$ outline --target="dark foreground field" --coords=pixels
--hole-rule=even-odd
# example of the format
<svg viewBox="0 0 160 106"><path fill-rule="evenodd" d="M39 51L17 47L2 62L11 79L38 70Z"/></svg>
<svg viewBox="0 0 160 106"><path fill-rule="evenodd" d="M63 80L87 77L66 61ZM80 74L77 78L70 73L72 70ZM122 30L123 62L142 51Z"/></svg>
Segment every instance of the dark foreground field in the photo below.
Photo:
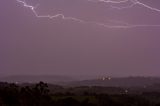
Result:
<svg viewBox="0 0 160 106"><path fill-rule="evenodd" d="M0 106L160 106L160 94L158 90L156 91L146 91L140 88L126 88L110 87L90 86L69 87L64 87L56 85L47 84L42 82L35 84L24 84L4 83L0 83Z"/></svg>

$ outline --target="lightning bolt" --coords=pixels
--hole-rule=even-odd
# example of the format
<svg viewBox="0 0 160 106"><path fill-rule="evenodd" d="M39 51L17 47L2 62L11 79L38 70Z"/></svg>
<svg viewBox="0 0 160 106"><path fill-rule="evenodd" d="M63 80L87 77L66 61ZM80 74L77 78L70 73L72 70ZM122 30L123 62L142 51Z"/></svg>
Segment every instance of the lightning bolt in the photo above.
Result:
<svg viewBox="0 0 160 106"><path fill-rule="evenodd" d="M112 8L120 9L131 8L136 5L140 5L141 6L149 9L157 12L160 12L160 9L155 8L150 6L138 1L139 0L123 0L119 1L107 0L89 0L87 1L97 2L101 2L115 4L119 4L124 3L131 2L131 5L123 7L119 7L113 6L111 5Z"/></svg>
<svg viewBox="0 0 160 106"><path fill-rule="evenodd" d="M52 19L60 17L64 20L69 20L74 21L80 23L87 24L91 24L100 26L108 28L128 28L143 27L160 27L160 25L149 25L145 24L141 25L142 24L136 25L130 24L125 22L114 20L109 20L109 22L111 22L117 25L111 25L104 23L89 21L83 20L78 18L72 17L68 17L63 14L59 13L60 14L50 15L39 15L36 10L36 9L39 5L39 4L35 6L34 6L27 4L25 0L21 1L23 0L15 0L19 3L23 4L23 6L30 9L34 14L37 18L47 18ZM160 12L160 9L155 8L150 6L138 1L139 0L121 0L117 1L111 0L87 0L90 2L94 2L98 3L96 2L110 3L111 5L111 9L112 8L120 10L122 9L131 8L135 6L135 5L139 5L146 8L151 10L153 11ZM119 4L126 3L128 2L132 3L128 6L118 7L112 5L113 4Z"/></svg>
<svg viewBox="0 0 160 106"><path fill-rule="evenodd" d="M124 3L129 1L127 0L115 1L111 0L89 0L87 1L99 2L112 3Z"/></svg>
<svg viewBox="0 0 160 106"><path fill-rule="evenodd" d="M36 11L36 7L37 9L38 5L34 6L28 5L25 1L25 0L24 1L18 0L17 1L17 2L22 3L24 7L30 8L33 13L34 13L37 18L47 18L51 19L55 18L60 17L65 20L71 20L76 21L81 23L85 23L84 22L83 20L71 17L66 17L62 14L57 14L52 16L50 15L39 15Z"/></svg>

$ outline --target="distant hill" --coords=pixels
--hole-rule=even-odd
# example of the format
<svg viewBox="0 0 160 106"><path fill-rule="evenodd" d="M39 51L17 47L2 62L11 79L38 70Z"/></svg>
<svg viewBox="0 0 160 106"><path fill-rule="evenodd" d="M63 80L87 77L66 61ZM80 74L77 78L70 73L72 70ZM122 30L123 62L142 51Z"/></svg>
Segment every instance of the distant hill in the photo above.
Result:
<svg viewBox="0 0 160 106"><path fill-rule="evenodd" d="M126 77L122 78L107 78L97 79L89 80L77 81L69 83L68 85L77 86L106 86L121 87L143 87L150 86L156 84L160 84L160 78L158 77Z"/></svg>
<svg viewBox="0 0 160 106"><path fill-rule="evenodd" d="M36 83L40 81L46 82L46 83L62 85L69 86L98 86L115 87L148 87L154 85L160 85L160 77L124 77L118 78L104 77L95 79L91 79L83 80L85 79L80 79L77 77L76 76L72 77L68 76L54 75L15 75L13 76L1 77L0 80L0 82L6 82L23 83Z"/></svg>
<svg viewBox="0 0 160 106"><path fill-rule="evenodd" d="M73 81L77 80L71 77L67 76L52 75L13 75L15 76L10 76L2 77L1 76L0 81L7 82L12 82L23 83L27 83L25 82L30 83L35 83L41 81L43 81L49 83L53 83L66 82Z"/></svg>

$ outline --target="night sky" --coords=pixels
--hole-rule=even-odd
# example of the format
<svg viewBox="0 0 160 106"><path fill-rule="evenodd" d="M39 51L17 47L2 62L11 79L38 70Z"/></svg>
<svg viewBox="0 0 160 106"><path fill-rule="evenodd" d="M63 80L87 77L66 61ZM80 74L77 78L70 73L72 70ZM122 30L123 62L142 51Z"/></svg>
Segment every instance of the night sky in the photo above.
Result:
<svg viewBox="0 0 160 106"><path fill-rule="evenodd" d="M33 9L37 12L34 14L30 7L25 7L23 3L15 0L0 0L0 74L7 75L23 74L62 75L100 75L123 76L160 76L160 0L140 0L138 1L152 8L148 8L142 5L138 4L133 5L131 1L120 3L119 2L125 0L111 0L117 3L99 1L97 0L90 1L86 0L26 0L25 4L38 7ZM57 14L62 14L54 18L50 19L49 16L53 16ZM38 16L48 16L42 18Z"/></svg>

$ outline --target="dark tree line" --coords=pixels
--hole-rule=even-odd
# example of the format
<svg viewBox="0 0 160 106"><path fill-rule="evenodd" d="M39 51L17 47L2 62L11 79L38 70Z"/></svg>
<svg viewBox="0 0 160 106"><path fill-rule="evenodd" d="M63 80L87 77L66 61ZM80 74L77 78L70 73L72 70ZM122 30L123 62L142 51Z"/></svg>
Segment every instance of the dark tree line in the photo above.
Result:
<svg viewBox="0 0 160 106"><path fill-rule="evenodd" d="M37 84L33 87L26 86L24 87L20 87L15 84L12 84L2 83L0 87L0 101L1 101L0 103L4 105L10 106L14 105L27 106L40 106L44 104L49 105L47 104L51 104L52 100L51 101L51 96L50 96L48 87L46 83L41 82Z"/></svg>
<svg viewBox="0 0 160 106"><path fill-rule="evenodd" d="M84 92L84 94L80 96L77 96L79 95L68 92L63 93L61 92L57 93L51 92L47 84L43 82L38 82L40 83L33 85L35 86L19 86L13 83L0 83L0 106L160 106L160 101L154 101L154 102L149 99L151 99L154 97L156 98L160 97L160 94L155 97L152 93L150 94L138 95L124 94L116 94L112 95L106 94L96 94L96 92L92 93ZM152 94L151 98L149 98L149 96L147 95L151 95ZM77 88L73 88L71 89L75 89Z"/></svg>

